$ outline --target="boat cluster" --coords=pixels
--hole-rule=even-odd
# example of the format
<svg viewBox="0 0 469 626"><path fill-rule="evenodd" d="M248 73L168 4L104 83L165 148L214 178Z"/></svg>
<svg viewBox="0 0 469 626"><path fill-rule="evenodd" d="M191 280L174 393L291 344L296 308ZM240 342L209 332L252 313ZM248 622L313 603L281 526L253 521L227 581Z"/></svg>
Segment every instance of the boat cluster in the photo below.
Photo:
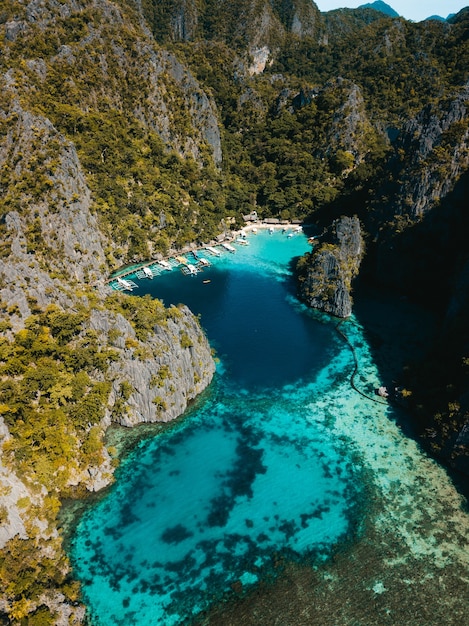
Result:
<svg viewBox="0 0 469 626"><path fill-rule="evenodd" d="M128 277L133 276L138 279L151 278L158 276L167 271L171 271L176 268L180 270L183 274L190 276L195 276L211 265L207 256L220 257L223 251L227 251L234 255L236 248L230 243L226 242L222 242L213 246L208 245L197 251L192 251L183 255L179 255L163 260L153 261L137 268L130 269L125 273L121 273L119 277L111 279L110 286L114 289L122 291L131 291L139 286ZM241 231L234 243L241 245L248 245L249 243L245 232ZM302 226L297 226L292 233L287 228L283 228L282 232L287 234L288 238L293 237L294 234L302 232ZM257 227L251 229L252 234L257 234ZM274 230L271 226L268 231L273 234ZM203 280L204 284L211 281Z"/></svg>

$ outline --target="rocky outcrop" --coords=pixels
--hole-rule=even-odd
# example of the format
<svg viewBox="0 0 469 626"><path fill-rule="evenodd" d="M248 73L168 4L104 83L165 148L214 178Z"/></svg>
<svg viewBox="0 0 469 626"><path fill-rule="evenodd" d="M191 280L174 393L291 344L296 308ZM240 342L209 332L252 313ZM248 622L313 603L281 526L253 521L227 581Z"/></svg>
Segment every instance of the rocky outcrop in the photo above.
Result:
<svg viewBox="0 0 469 626"><path fill-rule="evenodd" d="M99 282L105 263L103 237L99 232L96 218L91 212L91 194L86 182L75 147L60 134L47 119L25 110L16 98L12 102L9 110L3 112L4 119L13 120L0 144L0 165L10 176L6 179L7 191L3 198L4 212L2 219L3 235L3 253L0 259L0 299L10 307L12 327L21 327L22 321L30 314L32 301L43 307L55 302L64 307L71 307L73 299L67 286L86 283L93 284Z"/></svg>
<svg viewBox="0 0 469 626"><path fill-rule="evenodd" d="M301 2L293 2L291 23L287 25L291 31L291 32L300 37L316 37L320 24L320 13L316 4L310 1L304 2L304 0Z"/></svg>
<svg viewBox="0 0 469 626"><path fill-rule="evenodd" d="M135 331L125 318L108 311L93 311L89 323L91 329L98 332L103 343L110 343L120 352L120 359L111 365L105 377L113 382L105 424L113 422L126 426L159 421L167 422L181 415L193 399L207 387L213 376L215 368L209 344L196 319L186 306L174 310L174 315L168 318L165 323L155 326L154 333L143 343L137 340ZM123 401L122 385L125 384L128 390ZM143 347L147 358L140 357Z"/></svg>
<svg viewBox="0 0 469 626"><path fill-rule="evenodd" d="M184 0L175 3L170 16L170 27L173 39L176 41L190 41L195 38L198 30L198 16L199 18L197 2L194 0Z"/></svg>
<svg viewBox="0 0 469 626"><path fill-rule="evenodd" d="M371 256L374 266L371 271L379 283L399 289L430 303L434 301L434 283L438 282L440 295L438 299L439 309L444 309L451 290L450 277L459 271L465 261L466 235L465 201L469 163L469 85L465 85L458 93L435 104L428 105L414 118L406 122L401 133L393 145L394 153L388 164L384 182L375 194L375 207L365 217L367 229L375 239Z"/></svg>
<svg viewBox="0 0 469 626"><path fill-rule="evenodd" d="M469 99L469 85L465 85L461 90L450 99L435 105L428 105L413 119L406 123L396 145L397 149L406 154L405 169L400 174L400 187L396 195L396 202L392 204L394 214L405 215L414 221L419 219L440 202L453 188L460 176L469 166L469 109L467 103Z"/></svg>
<svg viewBox="0 0 469 626"><path fill-rule="evenodd" d="M14 19L0 25L7 41L18 45L34 32L47 33L50 25L61 38L60 19L75 16L78 35L41 58L31 58L0 76L0 302L2 332L8 341L52 307L65 320L79 312L83 319L79 342L92 336L94 354L113 354L108 363L83 373L90 386L103 385L107 392L99 396L100 409L95 420L87 417L78 429L67 412L67 430L71 446L58 468L45 468L43 475L27 467L20 470L15 443L22 437L20 422L30 429L29 418L50 408L46 397L31 408L26 421L6 418L17 408L4 404L0 411L0 546L3 566L0 578L0 615L7 619L24 620L39 607L48 607L55 624L81 623L85 613L68 585L61 586L70 569L61 545L56 517L63 493L97 491L110 483L116 462L102 443L106 429L113 422L128 426L143 422L168 421L180 415L211 380L215 369L210 347L196 319L186 307L165 312L140 340L132 323L109 305L110 290L105 284L112 243L103 232L89 182L92 166L83 166L83 154L78 144L58 130L57 118L36 106L35 96L51 76L66 76L74 104L63 103L66 119L77 119L105 103L116 111L126 111L144 127L156 131L169 148L200 162L221 163L220 137L215 106L186 67L171 54L158 49L147 34L131 26L125 27L121 8L105 0L35 1L19 5ZM15 574L7 559L42 579L34 588L47 590L39 597L29 590L15 588ZM85 88L76 89L86 75L83 66L96 69L96 79ZM129 81L139 81L141 99L130 98ZM39 367L40 353L23 365L31 371ZM11 372L2 371L2 381L8 385ZM66 390L60 407L65 406L70 398ZM107 156L105 143L100 157L103 164ZM53 369L56 357L54 352L48 356ZM54 479L60 472L65 478L62 483ZM75 355L75 343L65 348ZM185 125L174 119L178 115L185 119ZM96 453L84 453L90 444ZM73 124L67 130L74 134Z"/></svg>
<svg viewBox="0 0 469 626"><path fill-rule="evenodd" d="M362 162L369 151L377 131L372 125L367 115L362 94L359 86L349 80L339 77L329 82L315 95L318 99L318 106L323 108L326 112L331 111L331 119L326 136L323 140L323 146L320 150L320 155L332 157L338 162L342 160L341 169L350 169Z"/></svg>
<svg viewBox="0 0 469 626"><path fill-rule="evenodd" d="M239 0L235 3L226 1L211 0L201 3L194 0L173 0L160 7L154 7L150 10L141 0L136 1L141 13L150 25L158 41L170 40L175 41L218 40L239 49L243 57L247 49L252 59L249 70L252 75L263 71L268 60L275 56L281 42L291 33L299 37L315 37L319 30L321 22L320 12L315 3L308 0L256 0Z"/></svg>
<svg viewBox="0 0 469 626"><path fill-rule="evenodd" d="M18 74L16 83L24 90L35 91L35 81L42 83L49 75L66 76L69 89L73 94L73 105L85 112L100 108L104 102L117 110L127 110L157 132L168 146L184 156L192 155L200 163L207 146L216 164L221 163L221 144L216 107L186 66L182 66L174 55L159 48L142 20L140 29L131 26L124 8L105 0L67 0L63 2L30 2L24 11L19 10L12 21L0 26L0 36L20 42L23 38L28 49L28 38L39 29L46 31L49 26L53 29L58 18L77 20L77 35L71 43L65 35L55 55L37 59L28 59L29 76ZM94 77L85 90L79 88L84 67L94 67ZM141 96L136 100L133 90L138 83ZM57 37L57 31L53 30L51 37ZM11 86L15 84L15 79L10 77Z"/></svg>
<svg viewBox="0 0 469 626"><path fill-rule="evenodd" d="M378 20L385 18L385 16L376 10L359 8L355 9L341 8L329 11L321 14L322 27L320 33L320 40L323 45L334 45L341 40L352 34L357 34L367 26Z"/></svg>
<svg viewBox="0 0 469 626"><path fill-rule="evenodd" d="M167 71L181 91L182 98L174 98L176 94L172 94L172 99L167 108L168 115L155 115L152 122L161 124L163 120L171 120L174 107L181 108L181 102L185 102L192 129L192 136L179 138L182 154L190 154L200 163L203 159L202 153L204 144L208 146L211 152L214 161L218 166L222 160L221 139L216 106L214 100L210 99L200 85L186 67L181 64L172 53L164 52L162 56L162 72ZM175 124L164 133L160 131L161 136L170 144L174 135ZM161 81L151 81L154 85L155 90L154 97L162 96L159 92Z"/></svg>
<svg viewBox="0 0 469 626"><path fill-rule="evenodd" d="M344 319L351 315L352 309L351 286L353 278L357 275L364 250L364 244L359 221L357 217L342 217L333 223L323 240L312 252L307 254L298 264L300 297L311 307Z"/></svg>

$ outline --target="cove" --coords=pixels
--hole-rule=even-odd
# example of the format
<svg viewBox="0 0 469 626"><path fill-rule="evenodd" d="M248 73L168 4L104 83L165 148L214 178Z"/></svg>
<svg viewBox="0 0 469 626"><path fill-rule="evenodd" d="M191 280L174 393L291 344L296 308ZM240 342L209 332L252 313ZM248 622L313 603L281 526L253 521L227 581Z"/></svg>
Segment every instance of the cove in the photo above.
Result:
<svg viewBox="0 0 469 626"><path fill-rule="evenodd" d="M77 527L70 551L75 574L80 579L91 625L136 624L186 624L220 606L227 610L218 623L274 623L268 617L258 620L275 606L275 616L287 623L312 623L296 618L304 606L315 606L317 623L386 623L367 621L377 605L383 604L383 614L397 620L407 593L419 611L428 610L433 596L432 582L449 576L463 599L468 524L461 503L443 471L398 430L392 408L371 399L379 378L361 326L353 319L342 326L361 364L356 381L363 396L349 386L353 360L349 345L335 332L335 322L306 310L295 298L290 269L291 260L309 248L303 234L290 239L279 233L251 236L249 245L213 261L213 267L194 279L174 272L139 284L139 294L150 292L167 304L184 302L199 316L220 361L215 381L206 396L171 432L142 442L117 470L116 482L103 499L86 512ZM251 593L265 579L282 591L286 574L308 593L289 600L291 591L254 598ZM340 604L331 621L321 613L324 602L315 601L315 595L328 594L327 608ZM229 597L233 589L246 603L238 622ZM402 620L388 623L452 623ZM452 607L455 618L463 611L462 606ZM353 556L366 545L360 559ZM418 587L416 574L426 582ZM352 592L355 602L344 602Z"/></svg>

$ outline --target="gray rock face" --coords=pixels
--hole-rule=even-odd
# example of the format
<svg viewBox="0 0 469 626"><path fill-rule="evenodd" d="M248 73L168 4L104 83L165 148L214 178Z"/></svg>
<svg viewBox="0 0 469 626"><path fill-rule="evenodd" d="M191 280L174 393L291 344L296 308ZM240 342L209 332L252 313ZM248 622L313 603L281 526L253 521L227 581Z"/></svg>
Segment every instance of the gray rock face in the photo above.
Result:
<svg viewBox="0 0 469 626"><path fill-rule="evenodd" d="M437 107L429 105L405 125L397 146L412 156L410 163L402 174L400 186L393 209L394 213L408 216L412 220L420 219L424 215L452 190L459 177L469 166L469 136L468 121L469 111L467 103L469 99L469 85L465 85L453 98Z"/></svg>
<svg viewBox="0 0 469 626"><path fill-rule="evenodd" d="M322 243L300 263L300 296L311 307L344 319L351 315L352 309L351 287L352 279L357 274L364 251L364 244L359 221L357 217L342 217L333 223L326 238L327 240Z"/></svg>
<svg viewBox="0 0 469 626"><path fill-rule="evenodd" d="M293 2L293 15L290 26L291 32L301 37L316 37L320 23L320 13L317 5L313 2L304 2L304 0L299 2Z"/></svg>
<svg viewBox="0 0 469 626"><path fill-rule="evenodd" d="M221 138L217 115L216 106L213 100L209 99L207 95L193 76L171 53L162 52L163 67L173 78L179 86L192 124L194 137L186 137L186 143L181 145L183 154L191 153L197 161L201 159L200 148L201 144L205 143L210 147L215 164L220 164L222 160ZM180 105L180 99L169 108ZM171 120L171 115L167 119Z"/></svg>
<svg viewBox="0 0 469 626"><path fill-rule="evenodd" d="M21 325L21 320L29 315L28 299L34 298L42 307L53 302L67 308L73 302L64 285L77 283L94 283L100 280L105 257L96 218L90 211L91 198L75 148L53 126L47 119L24 110L16 99L6 114L16 118L16 126L10 126L0 145L0 167L4 166L10 173L9 187L6 195L10 208L2 217L6 234L3 244L11 249L0 258L0 298L11 306L17 305L18 313L12 316L13 326ZM44 160L42 166L38 166L34 147L40 144ZM24 180L31 180L29 187L24 185ZM5 166L10 163L15 163L14 169Z"/></svg>
<svg viewBox="0 0 469 626"><path fill-rule="evenodd" d="M0 35L11 41L17 41L34 26L45 29L55 21L58 15L64 17L87 10L92 5L93 9L101 19L89 25L82 38L72 46L62 45L55 56L48 59L54 70L67 76L73 85L76 67L86 62L95 68L96 78L90 89L86 99L74 100L73 105L87 111L96 107L97 101L108 100L117 109L122 108L129 75L142 86L142 95L135 103L134 114L159 134L167 146L185 156L192 155L197 161L202 162L204 151L208 148L216 165L222 160L221 142L216 107L214 103L188 69L179 62L173 54L158 48L142 17L141 30L135 29L131 37L124 41L121 36L126 19L118 4L103 0L70 0L66 2L34 0L27 4L26 9L18 7L18 14L23 13L16 20L0 25ZM184 37L190 37L192 18L196 20L196 14L191 8L191 2L185 0L174 12L174 28L185 33ZM28 60L37 66L32 68L42 74L43 81L47 70L45 61ZM186 118L187 122L181 131L181 117Z"/></svg>
<svg viewBox="0 0 469 626"><path fill-rule="evenodd" d="M334 113L323 145L320 149L320 153L326 156L336 155L339 151L348 153L350 157L350 169L363 161L370 148L368 142L370 137L375 136L378 131L371 123L367 114L362 94L359 86L349 80L340 77L330 81L316 94L319 99L334 99L338 101L338 105L334 107Z"/></svg>
<svg viewBox="0 0 469 626"><path fill-rule="evenodd" d="M174 3L170 19L170 26L173 39L177 41L190 41L197 35L199 14L196 0L181 0Z"/></svg>
<svg viewBox="0 0 469 626"><path fill-rule="evenodd" d="M88 327L97 331L102 347L114 346L119 358L105 374L97 372L95 377L110 380L112 388L101 432L113 421L129 426L142 422L168 421L180 415L188 405L211 381L215 368L208 343L195 317L185 307L154 329L147 342L139 342L132 327L123 317L106 309L105 300L109 290L105 285L107 266L104 248L109 243L99 228L98 220L91 210L92 198L76 149L47 118L27 110L22 106L13 72L0 76L0 87L5 103L0 111L0 121L8 121L0 138L0 167L3 173L0 255L0 306L8 313L12 333L20 330L36 306L43 309L52 304L66 311L89 310L91 298L97 308L91 312ZM221 160L220 138L215 114L210 101L187 70L172 55L159 53L142 37L140 44L146 65L140 70L151 73L154 100L140 116L148 125L159 123L158 131L162 137L167 130L168 144L197 157L207 145L211 146L215 163ZM5 460L2 447L11 435L0 418L0 549L14 536L27 540L32 516L23 505L26 500L41 509L48 494L44 486L25 484ZM184 85L186 102L194 130L193 137L174 138L171 123L164 114L163 81L158 75L170 72L172 82ZM93 466L77 463L69 480L69 486L81 485L93 492L112 481L113 464L105 450L101 460ZM8 25L9 38L20 38L30 24L43 25L57 16L38 0L29 4L23 21ZM28 60L28 68L41 82L50 70L50 60ZM110 23L119 24L120 10L105 0L95 0L96 7L106 13ZM72 67L77 59L65 45L52 62ZM89 41L82 44L85 49L93 47L97 33L90 33ZM41 520L33 520L44 536L52 530L40 527ZM106 60L101 59L100 68L105 72ZM0 598L0 612L6 606ZM119 59L119 47L114 50Z"/></svg>
<svg viewBox="0 0 469 626"><path fill-rule="evenodd" d="M133 328L122 316L106 311L93 311L90 322L90 328L99 332L103 342L108 344L110 331L119 338L112 341L113 347L119 351L121 359L110 366L105 378L112 380L112 389L109 400L109 407L105 425L113 422L126 426L132 426L143 422L169 421L182 414L192 400L207 387L213 376L215 368L209 344L196 319L187 307L180 307L178 317L169 319L166 324L155 326L155 333L143 344L138 342ZM129 385L132 390L129 396L122 403L122 383ZM147 358L141 358L138 348L145 348Z"/></svg>

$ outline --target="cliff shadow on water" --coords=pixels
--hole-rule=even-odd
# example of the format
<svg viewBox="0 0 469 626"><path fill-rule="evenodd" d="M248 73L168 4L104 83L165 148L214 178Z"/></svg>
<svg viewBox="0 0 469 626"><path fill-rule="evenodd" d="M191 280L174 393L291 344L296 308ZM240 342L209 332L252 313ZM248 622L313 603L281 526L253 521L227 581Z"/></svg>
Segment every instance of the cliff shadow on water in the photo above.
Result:
<svg viewBox="0 0 469 626"><path fill-rule="evenodd" d="M463 438L469 422L469 374L467 364L469 349L469 254L467 243L469 236L469 215L464 205L469 191L469 176L464 175L443 202L416 223L398 232L388 227L381 239L369 244L354 296L354 314L363 327L383 384L391 393L390 400L403 409L401 426L405 434L416 439L431 454L446 466L460 492L469 497L467 478L469 470L468 442Z"/></svg>

